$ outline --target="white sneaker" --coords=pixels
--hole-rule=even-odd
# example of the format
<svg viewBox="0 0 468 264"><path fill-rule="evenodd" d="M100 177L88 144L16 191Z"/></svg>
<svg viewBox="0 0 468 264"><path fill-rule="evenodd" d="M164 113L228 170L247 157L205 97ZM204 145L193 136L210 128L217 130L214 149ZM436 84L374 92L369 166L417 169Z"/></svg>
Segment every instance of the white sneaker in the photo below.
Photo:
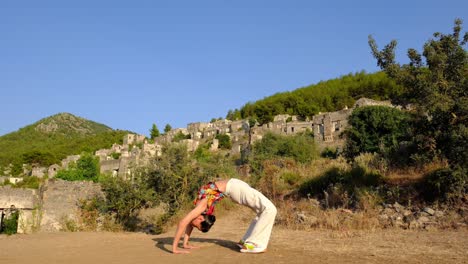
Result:
<svg viewBox="0 0 468 264"><path fill-rule="evenodd" d="M243 245L243 247L240 251L240 252L245 253L262 253L266 252L266 247L260 247L253 243L247 242L246 241Z"/></svg>

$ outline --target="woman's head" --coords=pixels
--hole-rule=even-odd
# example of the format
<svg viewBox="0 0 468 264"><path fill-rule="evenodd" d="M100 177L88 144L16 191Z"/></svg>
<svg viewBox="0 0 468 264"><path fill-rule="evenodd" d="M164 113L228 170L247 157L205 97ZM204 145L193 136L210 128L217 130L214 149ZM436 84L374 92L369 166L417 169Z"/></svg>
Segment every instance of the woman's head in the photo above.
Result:
<svg viewBox="0 0 468 264"><path fill-rule="evenodd" d="M192 226L196 227L196 228L205 233L209 231L211 227L215 222L216 221L216 217L213 215L209 215L203 214L197 217L191 222Z"/></svg>

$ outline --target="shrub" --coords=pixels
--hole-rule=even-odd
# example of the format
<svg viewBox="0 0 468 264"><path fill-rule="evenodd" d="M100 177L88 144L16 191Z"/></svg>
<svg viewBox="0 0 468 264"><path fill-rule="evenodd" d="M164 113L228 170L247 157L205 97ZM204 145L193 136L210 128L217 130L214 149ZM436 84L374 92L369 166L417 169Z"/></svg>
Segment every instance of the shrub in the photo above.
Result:
<svg viewBox="0 0 468 264"><path fill-rule="evenodd" d="M105 213L106 208L105 207L105 202L101 197L97 197L97 196L90 199L84 200L79 200L79 206L80 210L79 215L81 229L88 231L96 231L98 226L98 219L101 214Z"/></svg>
<svg viewBox="0 0 468 264"><path fill-rule="evenodd" d="M154 190L151 189L143 179L135 177L131 180L127 180L117 177L104 177L101 181L102 189L105 195L105 200L96 199L89 204L84 204L82 207L88 211L93 211L94 207L100 211L110 214L115 214L116 220L123 225L126 230L135 230L137 214L141 208L149 206L156 201Z"/></svg>
<svg viewBox="0 0 468 264"><path fill-rule="evenodd" d="M301 178L301 177L298 173L290 171L286 171L282 173L281 173L280 177L284 182L290 186L295 186L300 182Z"/></svg>
<svg viewBox="0 0 468 264"><path fill-rule="evenodd" d="M332 148L326 147L321 153L321 157L333 159L336 159L338 157L339 153L338 148Z"/></svg>
<svg viewBox="0 0 468 264"><path fill-rule="evenodd" d="M60 223L62 227L60 231L75 232L79 231L79 227L74 219L70 218L66 216L64 216L60 219Z"/></svg>
<svg viewBox="0 0 468 264"><path fill-rule="evenodd" d="M287 158L278 158L266 160L262 162L262 173L250 178L250 183L266 196L272 199L276 199L286 192L287 192L294 188L294 186L290 186L296 182L300 176L294 173L291 169L295 167L296 163L293 159ZM290 180L291 185L285 181L285 178Z"/></svg>
<svg viewBox="0 0 468 264"><path fill-rule="evenodd" d="M313 137L307 133L299 134L292 136L284 136L267 132L261 141L257 142L253 145L253 149L251 153L247 153L249 156L247 160L249 160L255 173L256 170L260 175L262 168L262 163L264 160L276 158L291 158L296 161L302 163L306 163L318 157L318 151Z"/></svg>
<svg viewBox="0 0 468 264"><path fill-rule="evenodd" d="M368 106L354 110L349 119L350 128L345 131L346 139L346 144L344 153L347 158L351 159L363 152L385 154L390 154L394 152L398 149L399 142L407 140L409 136L409 129L410 115L407 113L394 108L379 106Z"/></svg>
<svg viewBox="0 0 468 264"><path fill-rule="evenodd" d="M231 149L232 145L231 140L229 136L230 135L222 134L218 134L215 138L219 140L219 148L224 149Z"/></svg>
<svg viewBox="0 0 468 264"><path fill-rule="evenodd" d="M3 233L9 235L16 234L17 232L18 225L19 211L15 210L8 216L10 217L5 218L0 229L2 234Z"/></svg>
<svg viewBox="0 0 468 264"><path fill-rule="evenodd" d="M28 176L30 177L25 177L24 176L23 181L19 182L18 183L14 185L14 187L19 188L24 188L39 189L40 185L42 181L40 178L33 176Z"/></svg>
<svg viewBox="0 0 468 264"><path fill-rule="evenodd" d="M178 142L185 139L189 139L191 138L190 134L188 135L183 134L180 130L174 137L172 140L174 142Z"/></svg>
<svg viewBox="0 0 468 264"><path fill-rule="evenodd" d="M119 159L121 155L121 153L113 152L110 156L114 159Z"/></svg>
<svg viewBox="0 0 468 264"><path fill-rule="evenodd" d="M334 207L339 206L345 206L354 205L359 202L359 195L363 192L378 186L383 182L383 178L379 173L372 171L368 171L367 169L360 166L355 166L349 170L345 170L335 167L330 169L320 176L311 179L303 183L299 188L299 192L302 196L306 197L310 195L315 196L329 196L325 197L330 206Z"/></svg>
<svg viewBox="0 0 468 264"><path fill-rule="evenodd" d="M185 203L193 198L192 194L196 192L201 185L205 183L208 177L201 177L196 167L192 164L188 154L187 147L184 145L171 145L163 148L163 155L154 159L152 165L146 175L150 187L155 191L159 201L163 202L168 204L170 209L176 211Z"/></svg>
<svg viewBox="0 0 468 264"><path fill-rule="evenodd" d="M429 201L437 201L437 200L449 203L457 203L466 198L467 194L468 186L468 178L467 174L464 170L460 169L454 169L446 168L436 170L426 176L420 184L424 198Z"/></svg>
<svg viewBox="0 0 468 264"><path fill-rule="evenodd" d="M58 171L56 177L64 180L71 181L78 181L85 180L97 182L99 175L99 163L98 158L90 154L83 154L77 162L69 165L68 169Z"/></svg>

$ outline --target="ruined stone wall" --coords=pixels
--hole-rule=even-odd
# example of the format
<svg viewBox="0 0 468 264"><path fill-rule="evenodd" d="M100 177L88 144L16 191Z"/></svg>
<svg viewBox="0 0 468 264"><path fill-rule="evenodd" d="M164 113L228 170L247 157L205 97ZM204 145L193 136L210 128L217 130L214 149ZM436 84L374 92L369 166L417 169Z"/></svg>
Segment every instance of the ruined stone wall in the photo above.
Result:
<svg viewBox="0 0 468 264"><path fill-rule="evenodd" d="M17 208L32 209L39 203L39 198L38 191L34 189L13 188L8 185L6 186L0 187L0 208L10 208L12 205Z"/></svg>
<svg viewBox="0 0 468 264"><path fill-rule="evenodd" d="M52 164L54 165L49 166L48 171L48 177L51 178L55 177L58 171L59 169L60 171L60 166L56 164Z"/></svg>
<svg viewBox="0 0 468 264"><path fill-rule="evenodd" d="M68 168L68 165L72 162L76 162L78 159L79 161L80 155L72 155L62 160L62 168Z"/></svg>
<svg viewBox="0 0 468 264"><path fill-rule="evenodd" d="M33 166L31 173L31 176L34 176L39 178L43 178L45 175L48 169L44 167L39 167Z"/></svg>
<svg viewBox="0 0 468 264"><path fill-rule="evenodd" d="M126 145L133 144L135 140L135 135L133 134L128 134L124 136L123 140L123 144Z"/></svg>
<svg viewBox="0 0 468 264"><path fill-rule="evenodd" d="M50 180L43 186L42 201L42 215L40 225L40 232L50 232L63 230L65 226L66 221L71 221L78 222L79 202L84 199L89 199L97 195L102 196L103 194L98 184L86 181L79 181L71 182L58 179Z"/></svg>
<svg viewBox="0 0 468 264"><path fill-rule="evenodd" d="M100 162L100 173L109 173L113 174L115 170L115 172L117 172L119 171L120 163L120 159L118 160L104 160Z"/></svg>
<svg viewBox="0 0 468 264"><path fill-rule="evenodd" d="M247 132L249 129L249 125L247 121L245 120L239 120L237 121L232 121L230 125L230 132L233 133L241 131Z"/></svg>
<svg viewBox="0 0 468 264"><path fill-rule="evenodd" d="M17 233L31 233L35 225L38 225L40 215L39 213L41 201L40 198L39 191L34 189L30 189L12 188L9 186L0 187L0 208L1 214L4 210L6 211L14 209L19 211L18 226Z"/></svg>

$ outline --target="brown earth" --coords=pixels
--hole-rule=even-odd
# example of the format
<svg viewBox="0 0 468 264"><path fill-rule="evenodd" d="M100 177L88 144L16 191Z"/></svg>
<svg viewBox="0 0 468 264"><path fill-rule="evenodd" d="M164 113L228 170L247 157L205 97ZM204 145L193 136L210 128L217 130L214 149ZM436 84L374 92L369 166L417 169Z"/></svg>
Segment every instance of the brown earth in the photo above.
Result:
<svg viewBox="0 0 468 264"><path fill-rule="evenodd" d="M250 213L241 210L232 212L227 216L221 217L209 233L204 234L194 230L191 243L202 247L192 250L191 254L174 255L170 253L174 228L161 235L150 235L139 233L84 232L40 233L29 235L0 236L0 263L10 264L17 263L45 264L56 263L84 264L101 263L230 263L387 263L468 263L468 230L442 231L422 231L388 230L339 232L335 231L294 231L279 227L274 228L270 244L267 253L251 255L239 253L235 242L239 240L248 225L247 219L251 217Z"/></svg>

